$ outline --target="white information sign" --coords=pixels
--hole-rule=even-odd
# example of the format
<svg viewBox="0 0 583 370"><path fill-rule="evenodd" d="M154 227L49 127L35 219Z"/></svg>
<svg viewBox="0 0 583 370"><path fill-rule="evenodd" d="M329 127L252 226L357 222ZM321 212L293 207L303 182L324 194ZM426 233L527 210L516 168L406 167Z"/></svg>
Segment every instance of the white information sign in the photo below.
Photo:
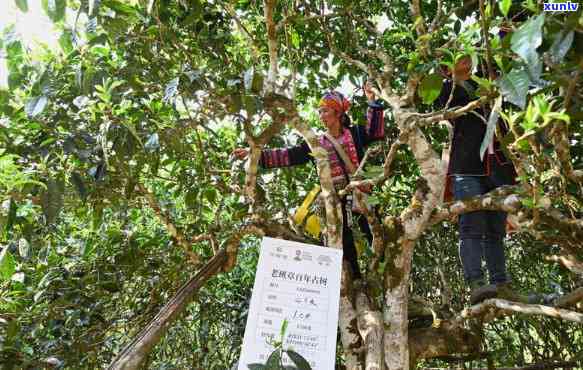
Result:
<svg viewBox="0 0 583 370"><path fill-rule="evenodd" d="M254 363L265 364L274 347L267 343L271 340L279 340L281 327L284 320L288 322L283 348L293 350L303 356L310 364L313 370L333 370L335 362L342 256L341 250L284 240L265 237L262 243L245 332L238 370L248 370L248 365ZM283 360L284 365L294 365L285 354Z"/></svg>

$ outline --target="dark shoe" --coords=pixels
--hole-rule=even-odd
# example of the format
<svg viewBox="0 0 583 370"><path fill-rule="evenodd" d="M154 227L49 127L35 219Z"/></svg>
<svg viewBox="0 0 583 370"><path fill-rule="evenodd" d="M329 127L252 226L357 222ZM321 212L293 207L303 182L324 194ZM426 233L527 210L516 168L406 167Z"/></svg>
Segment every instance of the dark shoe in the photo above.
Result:
<svg viewBox="0 0 583 370"><path fill-rule="evenodd" d="M514 291L510 282L506 282L502 283L496 284L497 292L497 296L498 298L516 302L525 303L529 303L529 298L521 294ZM531 297L530 299L534 301L538 297Z"/></svg>
<svg viewBox="0 0 583 370"><path fill-rule="evenodd" d="M527 303L530 304L544 304L544 297L542 294L536 293L532 293L527 296Z"/></svg>
<svg viewBox="0 0 583 370"><path fill-rule="evenodd" d="M474 284L471 289L470 300L470 304L473 305L477 304L487 299L495 298L497 296L497 292L496 285L492 284L488 285L478 285Z"/></svg>
<svg viewBox="0 0 583 370"><path fill-rule="evenodd" d="M556 293L550 294L534 293L530 293L526 298L526 303L531 304L548 305L552 306L555 303L559 296Z"/></svg>
<svg viewBox="0 0 583 370"><path fill-rule="evenodd" d="M428 305L415 299L415 297L411 297L408 303L408 311L409 327L410 329L419 328L431 327L434 319L432 310L430 309Z"/></svg>

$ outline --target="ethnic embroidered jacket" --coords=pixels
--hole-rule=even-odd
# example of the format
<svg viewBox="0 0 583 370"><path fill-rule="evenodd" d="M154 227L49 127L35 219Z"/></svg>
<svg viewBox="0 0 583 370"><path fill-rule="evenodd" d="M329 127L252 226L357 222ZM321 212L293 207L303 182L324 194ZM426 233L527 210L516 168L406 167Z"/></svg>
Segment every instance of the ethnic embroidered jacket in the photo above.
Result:
<svg viewBox="0 0 583 370"><path fill-rule="evenodd" d="M384 113L382 104L378 101L369 103L367 113L367 123L365 126L359 125L353 125L347 129L345 128L342 135L337 139L357 168L364 154L364 149L371 143L384 137ZM259 163L262 168L270 168L287 167L304 164L309 161L313 161L313 156L310 155L310 149L307 143L303 141L295 146L285 148L267 149L262 150L261 158ZM325 136L321 134L320 139L321 145L328 150L330 158L332 177L335 187L340 188L345 187L347 175L344 171L345 167L336 153L333 146Z"/></svg>

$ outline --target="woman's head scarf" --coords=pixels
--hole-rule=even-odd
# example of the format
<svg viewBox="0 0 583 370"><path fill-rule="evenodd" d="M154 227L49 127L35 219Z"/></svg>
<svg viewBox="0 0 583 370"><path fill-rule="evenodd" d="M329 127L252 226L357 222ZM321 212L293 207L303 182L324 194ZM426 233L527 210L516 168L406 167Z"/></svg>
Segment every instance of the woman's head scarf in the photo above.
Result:
<svg viewBox="0 0 583 370"><path fill-rule="evenodd" d="M337 112L346 113L350 106L350 102L346 99L342 93L335 91L329 91L324 94L319 103L319 107L326 107L331 108L337 111Z"/></svg>

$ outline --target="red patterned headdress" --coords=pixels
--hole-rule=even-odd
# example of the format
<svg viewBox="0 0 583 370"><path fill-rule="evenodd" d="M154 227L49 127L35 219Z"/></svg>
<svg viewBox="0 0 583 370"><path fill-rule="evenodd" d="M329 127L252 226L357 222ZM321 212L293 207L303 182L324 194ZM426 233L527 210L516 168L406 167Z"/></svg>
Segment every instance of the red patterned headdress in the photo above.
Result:
<svg viewBox="0 0 583 370"><path fill-rule="evenodd" d="M335 91L329 91L324 94L320 101L319 106L322 107L328 107L343 113L347 112L350 106L350 102L346 99L342 93Z"/></svg>

